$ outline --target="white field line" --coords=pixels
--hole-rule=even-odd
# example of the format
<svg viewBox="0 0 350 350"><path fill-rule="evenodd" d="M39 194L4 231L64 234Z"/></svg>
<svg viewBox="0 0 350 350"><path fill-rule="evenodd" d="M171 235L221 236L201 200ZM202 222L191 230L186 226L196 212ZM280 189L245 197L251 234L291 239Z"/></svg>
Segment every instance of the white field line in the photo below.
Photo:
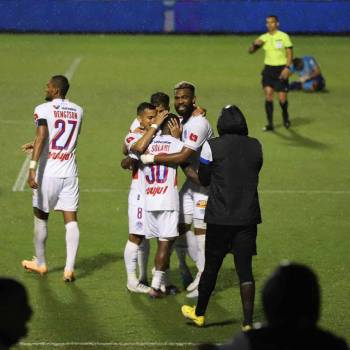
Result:
<svg viewBox="0 0 350 350"><path fill-rule="evenodd" d="M27 155L23 163L12 189L13 192L17 192L19 191L23 193L26 182L29 165L31 157L30 155ZM82 57L78 57L73 60L73 61L67 70L64 75L69 79L67 80L71 80L82 59Z"/></svg>
<svg viewBox="0 0 350 350"><path fill-rule="evenodd" d="M95 346L102 347L131 347L129 348L136 347L143 347L147 348L152 347L175 347L194 346L198 346L200 343L184 342L125 342L111 342L107 343L93 342L64 342L60 343L56 342L35 342L29 343L25 342L21 342L20 345L22 347L43 347L47 346L52 347L67 347L65 346L74 347L97 347Z"/></svg>

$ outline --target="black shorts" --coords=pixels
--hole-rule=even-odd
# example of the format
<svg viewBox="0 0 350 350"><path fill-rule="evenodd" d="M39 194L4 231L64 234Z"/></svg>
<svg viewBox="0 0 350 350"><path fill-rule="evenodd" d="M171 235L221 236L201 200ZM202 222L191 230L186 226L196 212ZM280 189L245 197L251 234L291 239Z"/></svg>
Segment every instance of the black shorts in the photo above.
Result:
<svg viewBox="0 0 350 350"><path fill-rule="evenodd" d="M257 229L257 225L245 226L239 226L217 225L208 223L207 227L206 246L211 250L220 250L221 253L225 254L232 253L235 255L256 255L257 253L256 245Z"/></svg>
<svg viewBox="0 0 350 350"><path fill-rule="evenodd" d="M280 79L279 77L282 71L285 67L285 65L281 66L271 66L265 65L265 66L261 74L262 74L262 86L265 87L272 87L275 91L280 92L288 92L289 88L289 84L288 79Z"/></svg>

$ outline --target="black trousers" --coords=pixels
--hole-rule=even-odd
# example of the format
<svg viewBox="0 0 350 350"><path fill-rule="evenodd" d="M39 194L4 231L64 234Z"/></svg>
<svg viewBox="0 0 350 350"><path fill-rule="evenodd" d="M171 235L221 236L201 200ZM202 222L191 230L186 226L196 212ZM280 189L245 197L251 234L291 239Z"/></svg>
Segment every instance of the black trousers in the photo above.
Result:
<svg viewBox="0 0 350 350"><path fill-rule="evenodd" d="M236 270L241 284L254 281L252 270L252 256L256 254L256 245L257 225L247 226L232 226L208 224L207 227L205 249L205 267L200 280L198 289L199 293L196 311L196 315L201 316L205 314L210 297L215 287L218 273L226 254L230 253L234 253L234 261Z"/></svg>

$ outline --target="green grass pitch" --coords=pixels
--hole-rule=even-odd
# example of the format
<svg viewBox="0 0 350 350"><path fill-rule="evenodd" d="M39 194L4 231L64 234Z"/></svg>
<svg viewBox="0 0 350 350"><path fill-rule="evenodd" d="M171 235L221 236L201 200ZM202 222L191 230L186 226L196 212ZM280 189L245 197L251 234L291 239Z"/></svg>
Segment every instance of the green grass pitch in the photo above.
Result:
<svg viewBox="0 0 350 350"><path fill-rule="evenodd" d="M318 272L323 291L322 326L350 340L349 301L350 162L349 73L350 39L343 37L292 37L296 55L313 54L320 63L330 92L317 94L289 93L292 128L288 131L281 127L280 106L275 102L276 133L264 134L261 129L265 122L260 76L263 59L262 51L251 56L246 52L253 36L185 36L13 35L1 34L0 39L1 54L0 105L1 180L0 185L0 275L13 277L23 282L29 291L34 313L25 343L87 343L159 343L146 346L128 345L133 348L168 349L176 343L223 342L240 329L241 311L237 278L232 267L232 257L228 256L220 273L216 291L211 300L207 314L208 327L199 329L187 324L180 314L180 306L186 301L184 293L161 300L149 300L145 295L132 295L126 292L123 251L127 236L127 197L130 175L119 167L122 141L135 114L137 103L148 99L151 93L161 90L171 95L174 84L181 80L193 81L197 86L198 104L208 109L208 117L214 128L220 108L233 103L241 107L247 118L251 135L263 143L264 161L260 184L263 224L259 227L258 254L253 263L257 284L256 321L263 321L259 292L266 277L283 258L308 264ZM50 218L47 257L50 272L45 279L22 271L20 260L33 256L31 194L27 186L25 192L11 192L25 157L20 150L20 145L33 139L34 133L32 114L34 106L43 102L45 84L50 76L65 72L77 56L83 58L72 79L69 98L85 108L85 118L78 149L81 193L79 213L81 240L76 269L77 281L67 286L61 281L65 258L64 227L60 213L53 213ZM175 257L172 262L174 283L181 285ZM63 349L84 349L89 347L66 345ZM28 348L52 349L53 344L49 345ZM110 348L97 345L88 348Z"/></svg>

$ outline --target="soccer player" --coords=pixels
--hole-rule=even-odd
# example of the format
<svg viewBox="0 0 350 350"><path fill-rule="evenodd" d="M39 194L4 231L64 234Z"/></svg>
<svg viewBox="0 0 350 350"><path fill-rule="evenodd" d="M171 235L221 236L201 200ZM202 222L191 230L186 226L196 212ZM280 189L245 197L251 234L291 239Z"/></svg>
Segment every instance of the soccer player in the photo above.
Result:
<svg viewBox="0 0 350 350"><path fill-rule="evenodd" d="M184 146L181 152L173 154L156 154L158 155L146 154L142 155L141 159L144 164L153 163L159 164L174 165L189 163L194 169L198 170L199 160L199 156L203 143L207 140L213 137L213 131L207 119L203 116L193 116L196 107L195 86L188 82L184 82L177 83L174 90L175 94L175 108L177 112L182 118L182 139ZM189 250L197 250L196 264L198 270L195 280L186 288L190 293L186 296L191 298L198 296L198 285L205 262L205 239L206 225L204 221L204 216L207 200L207 189L195 183L187 178L180 192L180 218L179 231L180 235L190 235L191 229L191 224L193 223L195 234L195 240L188 240ZM197 247L190 247L196 243Z"/></svg>
<svg viewBox="0 0 350 350"><path fill-rule="evenodd" d="M310 56L305 56L301 58L294 58L293 63L291 67L291 73L296 73L299 77L299 81L295 81L290 84L290 90L302 90L308 92L320 91L324 89L326 84L320 68L314 57Z"/></svg>
<svg viewBox="0 0 350 350"><path fill-rule="evenodd" d="M170 249L178 234L179 204L179 198L177 186L177 166L160 165L148 165L143 168L145 183L145 201L146 227L146 235L148 239L153 238L158 238L158 243L157 252L155 258L155 269L149 294L152 298L157 298L162 296L161 285L167 284L164 279L166 271L169 267ZM178 117L173 114L169 114L162 124L161 129L162 133L154 138L146 151L153 155L160 154L168 154L180 152L183 147L183 143L179 140L171 136L170 124L172 120L178 120Z"/></svg>
<svg viewBox="0 0 350 350"><path fill-rule="evenodd" d="M147 271L148 261L149 254L150 250L149 240L144 239L139 246L137 257L137 260L139 268L139 281L143 284L148 285ZM150 100L151 104L155 106L157 113L170 110L169 103L169 96L162 92L157 92L152 94ZM134 161L128 156L129 152L124 141L123 146L123 154L127 156L125 159L122 160L122 167L125 169L130 169L137 165L132 165ZM140 130L140 121L138 116L133 121L129 129L129 132L143 132L142 127Z"/></svg>
<svg viewBox="0 0 350 350"><path fill-rule="evenodd" d="M144 240L145 234L144 200L145 186L143 174L138 164L133 164L134 169L133 173L128 200L129 236L124 252L124 257L127 274L127 290L139 293L147 293L151 290L145 283L145 271L139 280L136 276L139 248ZM132 132L127 135L125 139L125 144L130 156L136 160L147 148L167 114L167 110L157 114L156 108L151 104L147 102L142 102L137 109L137 118L140 124L138 128L139 132ZM146 263L145 269L148 268Z"/></svg>
<svg viewBox="0 0 350 350"><path fill-rule="evenodd" d="M79 231L77 219L77 214L79 198L78 174L76 160L76 149L83 116L83 108L65 98L69 88L69 83L67 77L60 75L55 75L48 81L46 92L46 103L39 105L35 108L34 117L36 128L36 136L33 146L32 158L30 162L28 181L29 185L33 190L34 228L34 241L36 256L33 260L23 260L22 265L25 269L43 275L48 272L45 256L45 244L48 234L48 224L49 212L53 209L57 211L62 211L66 230L66 246L67 254L63 277L65 282L71 282L75 279L74 272L74 266L79 243Z"/></svg>
<svg viewBox="0 0 350 350"><path fill-rule="evenodd" d="M287 95L288 91L288 78L290 74L290 68L293 58L292 43L288 34L278 30L279 28L279 21L277 16L271 15L266 18L266 24L268 32L258 37L249 48L249 53L252 54L262 47L265 51L265 66L262 75L262 84L265 95L265 109L267 117L267 124L263 129L263 131L274 131L273 116L273 108L274 92L277 92L282 111L283 123L286 128L289 128L291 124L289 119Z"/></svg>

